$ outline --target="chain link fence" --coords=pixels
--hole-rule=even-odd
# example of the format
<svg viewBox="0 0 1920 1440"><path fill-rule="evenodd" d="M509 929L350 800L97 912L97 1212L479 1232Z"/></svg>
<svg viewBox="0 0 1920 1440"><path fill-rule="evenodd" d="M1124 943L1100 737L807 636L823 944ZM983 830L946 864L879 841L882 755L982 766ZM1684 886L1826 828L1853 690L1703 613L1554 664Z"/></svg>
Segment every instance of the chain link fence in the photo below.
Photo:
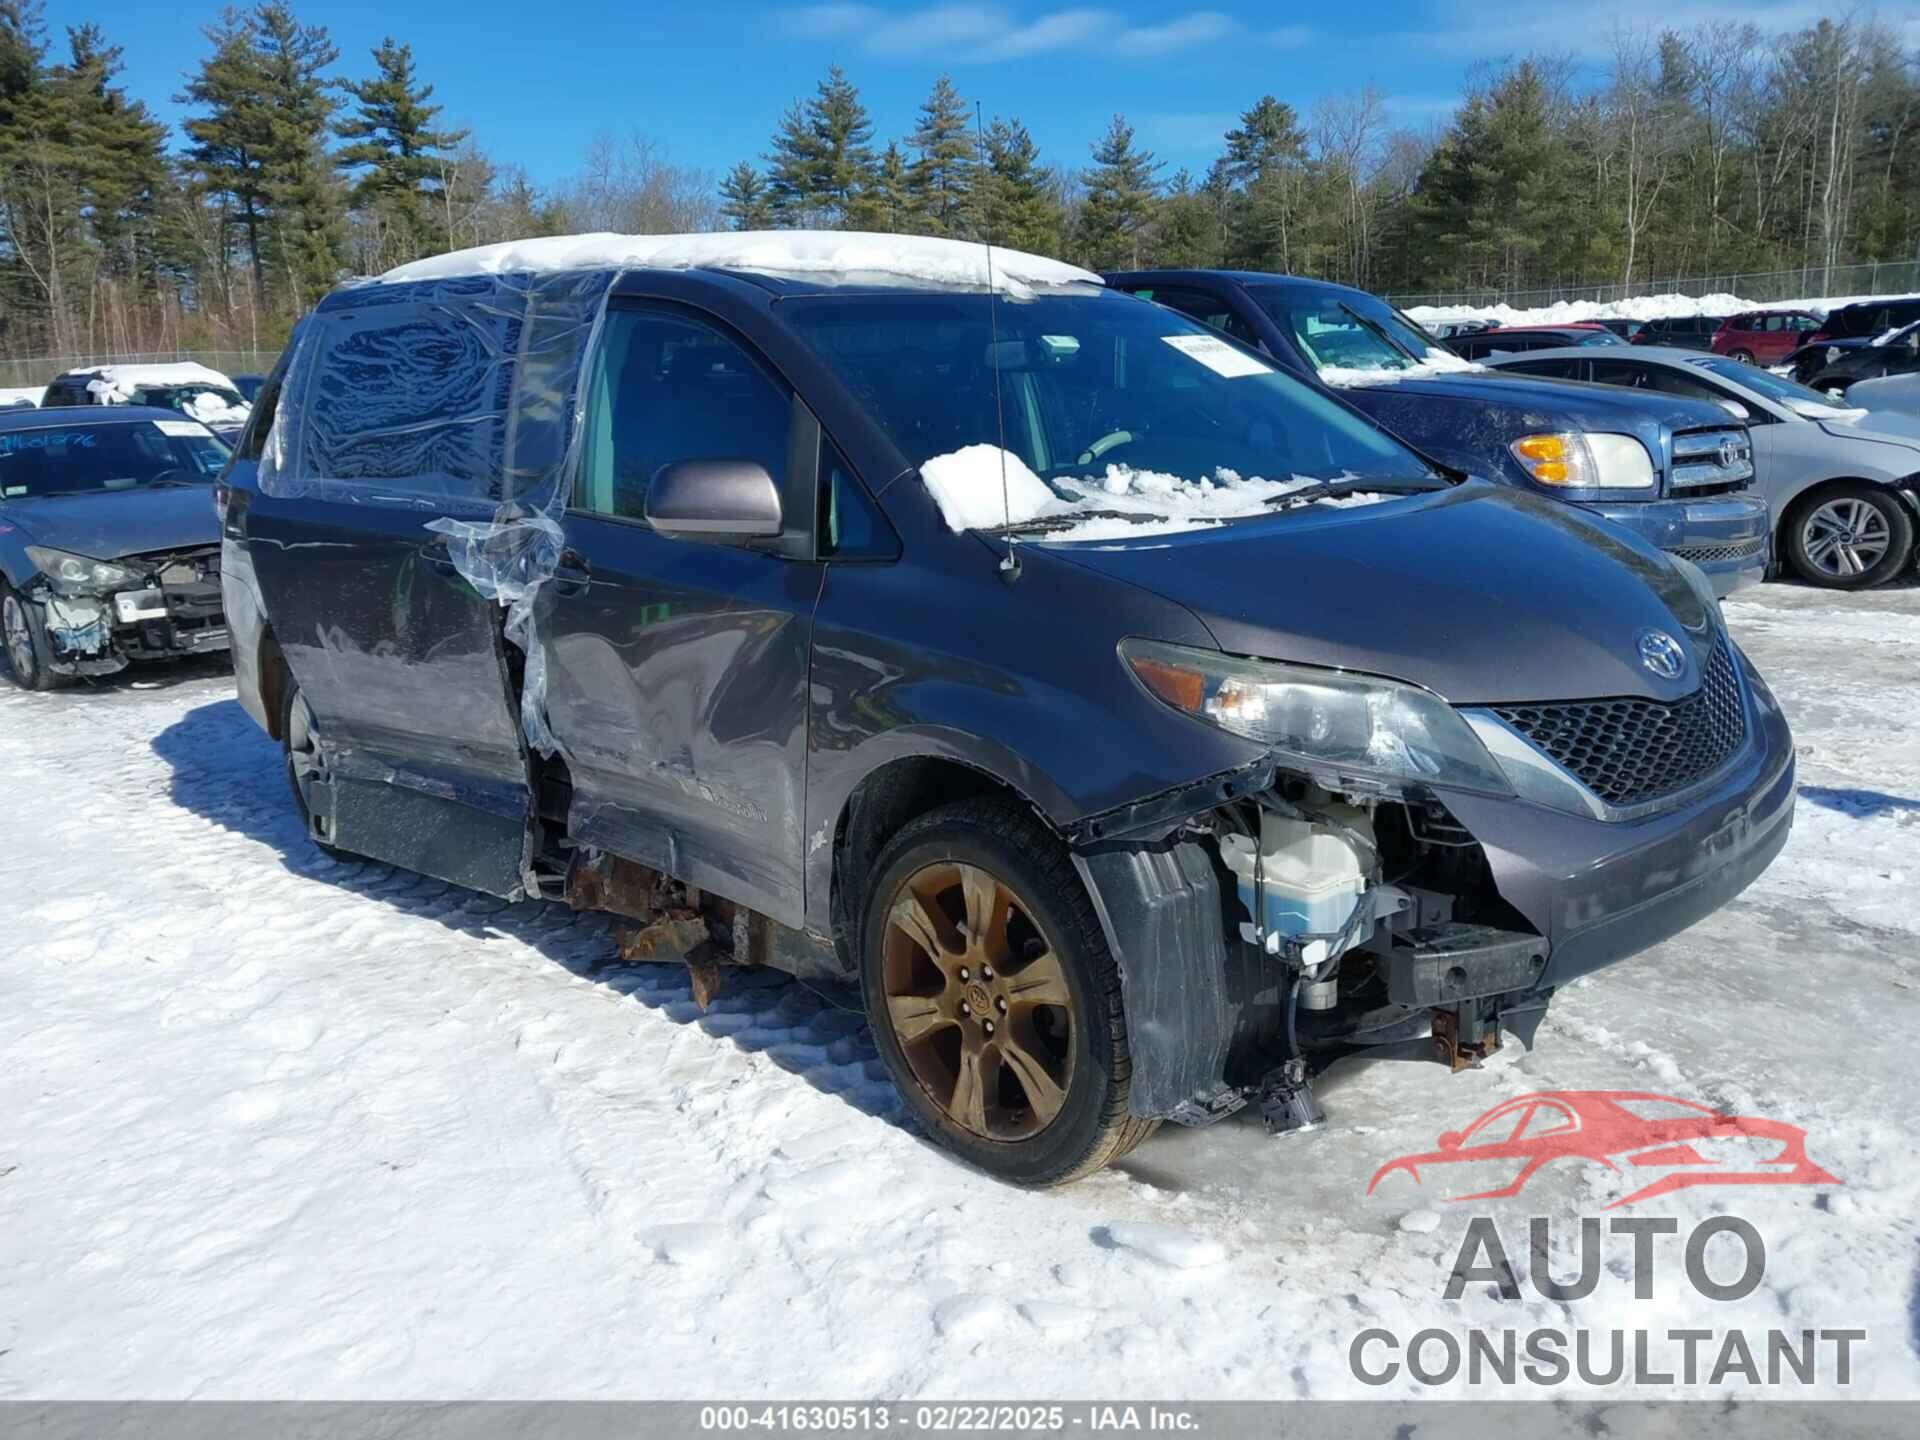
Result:
<svg viewBox="0 0 1920 1440"><path fill-rule="evenodd" d="M1814 266L1771 271L1637 280L1626 286L1616 282L1580 282L1519 289L1481 288L1391 295L1391 302L1404 309L1420 306L1486 308L1502 303L1522 310L1573 301L1612 303L1638 296L1673 294L1699 297L1729 293L1751 302L1774 303L1805 299L1920 293L1920 260L1895 262L1873 262L1826 267Z"/></svg>
<svg viewBox="0 0 1920 1440"><path fill-rule="evenodd" d="M132 353L75 354L0 360L0 389L42 387L67 370L102 365L197 362L226 375L265 374L277 360L279 352L263 350L178 350L162 352Z"/></svg>

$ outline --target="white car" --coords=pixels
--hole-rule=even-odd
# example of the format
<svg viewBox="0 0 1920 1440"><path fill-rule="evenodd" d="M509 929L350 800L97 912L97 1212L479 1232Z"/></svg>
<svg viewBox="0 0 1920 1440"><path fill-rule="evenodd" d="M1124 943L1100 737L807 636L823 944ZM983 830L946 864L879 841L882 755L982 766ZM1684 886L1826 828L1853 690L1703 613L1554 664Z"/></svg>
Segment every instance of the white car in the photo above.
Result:
<svg viewBox="0 0 1920 1440"><path fill-rule="evenodd" d="M1920 427L1900 416L1878 417L1760 368L1718 355L1655 347L1597 350L1582 347L1537 351L1486 361L1497 370L1631 387L1716 402L1750 426L1757 492L1768 501L1774 530L1776 559L1810 584L1837 589L1867 589L1906 571L1913 562L1916 521L1920 521Z"/></svg>
<svg viewBox="0 0 1920 1440"><path fill-rule="evenodd" d="M127 404L172 409L204 425L230 443L244 426L251 410L232 380L220 372L195 362L108 365L77 368L57 376L46 388L41 407Z"/></svg>

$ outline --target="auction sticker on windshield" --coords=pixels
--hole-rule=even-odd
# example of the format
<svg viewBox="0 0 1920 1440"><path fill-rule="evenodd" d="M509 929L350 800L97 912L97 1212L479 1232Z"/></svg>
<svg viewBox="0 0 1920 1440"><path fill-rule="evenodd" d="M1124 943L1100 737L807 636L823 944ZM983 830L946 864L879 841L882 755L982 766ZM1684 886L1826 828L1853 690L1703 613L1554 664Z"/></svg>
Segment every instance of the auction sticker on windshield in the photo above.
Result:
<svg viewBox="0 0 1920 1440"><path fill-rule="evenodd" d="M1230 345L1218 337L1199 335L1161 336L1165 342L1223 377L1232 378L1271 373L1272 367L1255 357Z"/></svg>
<svg viewBox="0 0 1920 1440"><path fill-rule="evenodd" d="M182 421L161 419L153 422L165 435L173 437L196 437L209 436L211 433L206 426L196 421Z"/></svg>

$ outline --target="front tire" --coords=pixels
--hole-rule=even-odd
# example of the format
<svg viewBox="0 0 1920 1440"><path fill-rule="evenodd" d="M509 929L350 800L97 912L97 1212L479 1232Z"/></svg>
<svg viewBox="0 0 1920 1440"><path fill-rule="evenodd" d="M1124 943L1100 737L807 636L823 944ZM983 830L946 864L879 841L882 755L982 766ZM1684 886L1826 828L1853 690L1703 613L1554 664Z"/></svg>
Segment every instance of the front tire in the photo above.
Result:
<svg viewBox="0 0 1920 1440"><path fill-rule="evenodd" d="M1893 492L1864 482L1847 482L1823 488L1794 507L1783 527L1783 550L1793 571L1810 585L1841 590L1860 590L1879 585L1905 570L1913 558L1914 531L1912 517L1901 498Z"/></svg>
<svg viewBox="0 0 1920 1440"><path fill-rule="evenodd" d="M1737 348L1728 352L1730 358L1739 363L1750 365L1755 364L1755 358L1751 351L1741 348Z"/></svg>
<svg viewBox="0 0 1920 1440"><path fill-rule="evenodd" d="M878 1049L914 1121L935 1143L999 1179L1034 1188L1069 1183L1126 1154L1158 1127L1128 1113L1130 1062L1119 973L1090 902L1064 847L1025 808L1002 800L973 800L942 807L903 826L876 860L862 924L862 980L867 1012Z"/></svg>
<svg viewBox="0 0 1920 1440"><path fill-rule="evenodd" d="M51 669L52 655L41 608L9 587L0 585L0 627L15 683L25 690L43 692L63 686L69 678L54 674Z"/></svg>

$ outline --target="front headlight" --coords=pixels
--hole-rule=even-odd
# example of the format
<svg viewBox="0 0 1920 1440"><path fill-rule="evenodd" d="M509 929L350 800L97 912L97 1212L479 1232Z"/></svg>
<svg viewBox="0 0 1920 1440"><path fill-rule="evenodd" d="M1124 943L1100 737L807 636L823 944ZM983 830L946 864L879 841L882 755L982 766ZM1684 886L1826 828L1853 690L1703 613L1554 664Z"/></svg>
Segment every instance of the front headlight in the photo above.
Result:
<svg viewBox="0 0 1920 1440"><path fill-rule="evenodd" d="M1630 435L1577 432L1556 432L1523 436L1511 443L1509 449L1534 481L1560 489L1623 489L1652 488L1655 470L1650 455L1640 441Z"/></svg>
<svg viewBox="0 0 1920 1440"><path fill-rule="evenodd" d="M1478 738L1453 708L1429 691L1390 680L1277 662L1250 660L1182 646L1130 639L1119 645L1123 660L1150 694L1170 707L1317 768L1360 779L1421 782L1505 795L1513 792Z"/></svg>
<svg viewBox="0 0 1920 1440"><path fill-rule="evenodd" d="M29 544L25 549L29 558L57 592L65 594L93 594L135 584L138 578L135 572L123 566L64 551Z"/></svg>

